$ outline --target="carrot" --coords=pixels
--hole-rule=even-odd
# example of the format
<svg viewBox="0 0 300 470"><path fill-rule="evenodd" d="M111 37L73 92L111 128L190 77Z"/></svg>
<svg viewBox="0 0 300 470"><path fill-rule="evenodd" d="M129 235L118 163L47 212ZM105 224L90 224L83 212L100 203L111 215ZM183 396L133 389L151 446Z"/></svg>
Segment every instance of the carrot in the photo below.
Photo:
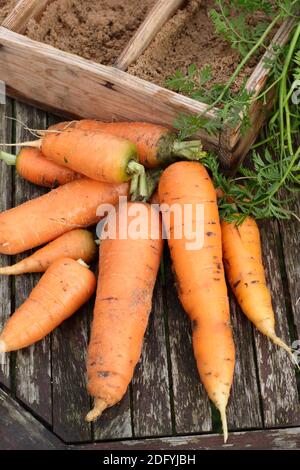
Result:
<svg viewBox="0 0 300 470"><path fill-rule="evenodd" d="M2 160L9 165L15 165L17 173L26 180L36 185L51 188L56 186L65 184L76 179L82 178L79 174L70 169L58 165L46 159L38 149L24 147L21 150L17 156L4 152L0 152L0 160Z"/></svg>
<svg viewBox="0 0 300 470"><path fill-rule="evenodd" d="M154 211L150 205L141 203L129 203L126 211L118 211L117 228L117 235L115 239L108 239L101 240L100 245L99 279L87 361L88 385L88 391L94 398L94 407L86 417L87 421L92 421L101 415L104 410L120 401L124 395L133 375L135 366L140 358L143 338L151 308L151 301L162 252L162 243L159 222L154 220L152 227L158 229L158 235L157 239L151 239L151 234L146 231L144 239L119 238L119 230L120 226L126 227L126 216L130 225L133 218L130 213L133 209L142 210L142 223L143 225Z"/></svg>
<svg viewBox="0 0 300 470"><path fill-rule="evenodd" d="M91 180L86 178L82 178L59 187L46 194L0 214L0 254L16 254L46 243L76 228L85 228L98 222L99 218L96 214L97 207L104 203L117 204L120 196L127 196L129 189L128 184L112 185Z"/></svg>
<svg viewBox="0 0 300 470"><path fill-rule="evenodd" d="M57 260L50 266L30 294L28 299L22 304L10 318L6 324L0 336L0 352L7 352L17 350L28 346L42 339L66 319L79 309L92 295L96 286L96 280L94 275L89 269L78 262L70 258L65 257Z"/></svg>
<svg viewBox="0 0 300 470"><path fill-rule="evenodd" d="M92 233L86 230L81 229L77 229L62 235L34 253L30 256L13 265L0 268L0 275L16 275L33 272L45 272L54 261L62 257L68 257L74 259L74 260L81 259L86 263L90 263L94 258L96 254L96 245Z"/></svg>
<svg viewBox="0 0 300 470"><path fill-rule="evenodd" d="M215 190L206 170L201 164L194 162L177 162L168 167L164 172L159 183L159 196L160 204L168 204L161 207L165 227L170 235L168 241L175 273L178 285L178 293L182 304L192 322L193 347L199 374L209 396L220 412L222 421L225 443L228 436L226 414L226 408L233 379L235 353L230 322L229 304L222 260L221 231ZM193 249L187 249L187 245L190 241L184 231L181 238L174 235L175 226L181 226L172 215L169 226L166 221L168 207L176 204L183 210L187 203L191 209L191 230L204 229L204 243L202 248ZM202 224L195 218L197 203L204 206L204 217ZM188 220L183 219L186 229Z"/></svg>
<svg viewBox="0 0 300 470"><path fill-rule="evenodd" d="M147 168L155 168L161 166L165 166L178 158L185 158L194 160L198 160L206 154L202 150L201 141L196 141L184 142L177 140L176 134L169 129L165 127L155 124L140 122L114 122L108 123L92 120L72 121L74 122L68 124L73 127L88 130L100 130L119 137L127 139L134 143L136 146L140 162ZM62 123L67 127L68 123Z"/></svg>
<svg viewBox="0 0 300 470"><path fill-rule="evenodd" d="M270 292L267 286L262 259L261 247L259 230L255 220L248 216L243 223L237 227L235 223L230 223L223 221L221 225L222 229L223 256L226 273L231 287L243 312L261 333L267 336L277 345L281 347L291 355L293 362L295 362L292 351L281 339L277 337L275 330L275 319Z"/></svg>
<svg viewBox="0 0 300 470"><path fill-rule="evenodd" d="M38 146L47 159L57 164L68 168L74 171L96 180L116 184L128 181L133 178L139 178L141 195L147 197L146 187L145 168L139 163L135 145L127 140L96 130L87 131L82 129L69 128L64 131L46 133L40 141L26 143L30 146Z"/></svg>

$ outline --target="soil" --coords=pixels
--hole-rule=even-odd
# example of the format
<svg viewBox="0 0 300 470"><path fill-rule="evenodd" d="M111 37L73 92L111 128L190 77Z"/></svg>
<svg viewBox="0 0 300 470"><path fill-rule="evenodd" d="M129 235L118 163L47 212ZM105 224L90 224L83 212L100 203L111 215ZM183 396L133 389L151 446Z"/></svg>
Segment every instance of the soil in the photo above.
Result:
<svg viewBox="0 0 300 470"><path fill-rule="evenodd" d="M82 57L107 65L112 65L125 47L132 36L144 19L151 6L156 2L154 0L55 0L46 9L39 21L31 20L28 25L27 34L32 39L52 45L60 49L77 54Z"/></svg>
<svg viewBox="0 0 300 470"><path fill-rule="evenodd" d="M8 15L12 9L13 9L16 4L18 0L0 0L0 25Z"/></svg>
<svg viewBox="0 0 300 470"><path fill-rule="evenodd" d="M226 83L234 72L241 59L238 51L233 49L225 40L215 33L214 26L209 17L210 10L215 7L215 0L190 0L168 21L136 63L129 67L128 72L139 77L163 86L167 78L173 75L176 70L180 69L186 73L188 65L193 64L200 68L207 64L211 66L213 79L210 83ZM258 60L253 59L244 69L237 79L233 88L236 92L244 82L245 77L249 77Z"/></svg>

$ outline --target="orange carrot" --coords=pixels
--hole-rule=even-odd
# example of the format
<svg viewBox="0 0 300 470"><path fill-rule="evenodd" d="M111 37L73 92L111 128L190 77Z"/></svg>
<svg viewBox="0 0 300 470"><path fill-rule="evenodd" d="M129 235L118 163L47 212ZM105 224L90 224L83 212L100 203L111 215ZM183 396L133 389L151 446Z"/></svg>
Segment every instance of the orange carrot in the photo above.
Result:
<svg viewBox="0 0 300 470"><path fill-rule="evenodd" d="M236 297L241 308L250 321L254 322L253 323L260 332L270 338L273 342L287 351L295 362L291 349L276 335L275 328L275 319L270 292L267 286L262 259L260 238L258 226L253 218L247 217L243 223L237 227L235 223L230 223L223 221L221 225L222 229L223 256L226 273L231 287Z"/></svg>
<svg viewBox="0 0 300 470"><path fill-rule="evenodd" d="M80 177L82 176L72 170L56 164L46 159L38 149L24 147L21 150L17 156L4 152L0 152L0 160L2 160L9 165L15 165L17 173L26 180L36 185L51 188L56 186L65 184L76 179L82 178Z"/></svg>
<svg viewBox="0 0 300 470"><path fill-rule="evenodd" d="M152 225L147 226L144 239L119 238L119 226L127 227L125 218L128 217L128 227L134 218L130 213L133 209L141 211L141 225L147 222L154 210L149 205L140 203L129 203L126 211L119 211L120 218L117 222L117 234L116 239L108 239L101 240L100 246L99 279L87 362L88 380L88 391L94 398L94 408L87 415L87 421L95 420L104 410L120 401L124 395L133 375L135 366L140 358L143 338L151 308L151 301L162 252L162 241L160 237L160 227L158 219L154 219ZM159 233L157 238L151 239L150 226Z"/></svg>
<svg viewBox="0 0 300 470"><path fill-rule="evenodd" d="M184 142L177 140L176 134L169 129L165 127L155 124L140 122L114 122L108 123L92 120L82 120L69 123L70 126L87 130L100 130L119 137L127 139L134 143L136 146L140 162L147 168L155 168L160 166L164 166L179 158L185 158L193 160L198 160L206 154L202 150L202 146L201 141L196 141ZM68 123L62 123L67 127Z"/></svg>
<svg viewBox="0 0 300 470"><path fill-rule="evenodd" d="M119 202L119 196L126 196L129 191L128 184L112 185L91 180L86 178L82 178L59 187L46 194L7 211L0 213L0 253L7 254L16 254L46 243L65 233L77 228L85 228L98 222L99 218L96 214L97 207L101 204L108 203L115 205Z"/></svg>
<svg viewBox="0 0 300 470"><path fill-rule="evenodd" d="M75 260L82 259L85 263L89 263L94 259L97 250L93 235L88 230L79 229L73 230L62 235L34 253L30 256L13 265L0 268L0 275L16 275L33 272L45 272L54 261L62 257L68 257Z"/></svg>
<svg viewBox="0 0 300 470"><path fill-rule="evenodd" d="M42 339L66 319L74 313L90 298L94 291L96 286L96 280L94 275L89 269L73 259L65 257L57 260L51 265L42 277L27 299L16 311L10 318L6 324L0 336L0 352L7 352L17 350L28 346Z"/></svg>
<svg viewBox="0 0 300 470"><path fill-rule="evenodd" d="M64 166L74 171L96 180L111 183L120 183L128 181L133 178L139 178L141 195L147 197L146 187L145 168L139 163L136 148L134 144L125 139L118 137L96 130L87 131L82 129L73 128L69 128L64 131L50 132L46 132L41 140L34 142L28 142L27 146L34 146L40 148L45 157L58 165Z"/></svg>
<svg viewBox="0 0 300 470"><path fill-rule="evenodd" d="M191 208L191 220L183 220L186 227L189 221L192 231L204 229L204 243L202 248L187 249L187 245L190 241L184 231L181 238L174 236L175 225L179 224L174 217L170 217L170 225L166 227L170 234L169 245L174 269L178 285L178 292L182 305L192 321L193 339L193 347L199 373L202 381L210 398L219 410L221 414L225 442L227 438L227 431L226 408L233 379L235 353L230 322L229 304L222 260L221 231L215 190L206 170L201 164L194 162L178 162L168 167L164 172L159 183L159 196L160 204L171 206L176 203L183 211L186 204ZM204 207L204 221L197 221L196 217L198 204ZM166 226L167 208L162 207L163 219Z"/></svg>

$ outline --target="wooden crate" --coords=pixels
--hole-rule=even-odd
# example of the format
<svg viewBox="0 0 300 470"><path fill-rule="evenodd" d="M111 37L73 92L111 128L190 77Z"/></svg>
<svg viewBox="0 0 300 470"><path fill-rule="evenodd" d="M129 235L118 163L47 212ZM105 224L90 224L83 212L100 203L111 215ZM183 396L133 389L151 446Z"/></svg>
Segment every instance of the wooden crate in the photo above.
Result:
<svg viewBox="0 0 300 470"><path fill-rule="evenodd" d="M114 66L104 66L52 47L32 40L22 35L30 18L38 18L51 0L21 0L0 27L0 79L6 82L9 95L43 108L65 116L75 117L96 118L108 121L113 120L144 120L171 126L178 113L194 114L206 112L207 105L173 92L127 73L128 66L135 61L146 48L164 24L180 6L184 0L158 0L117 61ZM272 99L271 96L266 104L256 100L251 107L251 128L245 136L241 134L239 124L235 130L225 125L222 131L217 135L212 136L203 131L198 133L206 148L211 148L218 152L223 165L228 167L241 160L255 139L264 121L268 107ZM258 96L264 88L269 71L264 65L265 56L272 56L273 44L282 45L286 43L293 26L293 19L283 24L277 32L269 48L258 64L247 82L247 89L254 91L254 96ZM215 119L216 110L212 109L206 114L211 120Z"/></svg>

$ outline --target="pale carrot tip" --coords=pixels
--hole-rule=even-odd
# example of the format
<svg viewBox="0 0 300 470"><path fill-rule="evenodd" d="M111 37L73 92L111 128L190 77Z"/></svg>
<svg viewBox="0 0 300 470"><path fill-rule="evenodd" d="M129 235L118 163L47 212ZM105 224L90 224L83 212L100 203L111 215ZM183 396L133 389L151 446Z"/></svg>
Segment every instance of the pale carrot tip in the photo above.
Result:
<svg viewBox="0 0 300 470"><path fill-rule="evenodd" d="M94 406L94 408L87 414L85 419L86 419L87 422L91 422L94 421L101 416L103 412L108 406L106 402L104 400L100 399L95 399Z"/></svg>
<svg viewBox="0 0 300 470"><path fill-rule="evenodd" d="M275 335L271 336L270 337L274 344L278 345L280 347L286 351L289 355L291 359L293 364L297 367L298 370L300 370L300 367L297 361L297 359L293 353L293 351L285 342Z"/></svg>
<svg viewBox="0 0 300 470"><path fill-rule="evenodd" d="M225 406L221 408L219 408L221 419L223 431L224 440L224 444L226 444L228 439L228 430L227 421L226 412L226 408Z"/></svg>
<svg viewBox="0 0 300 470"><path fill-rule="evenodd" d="M4 341L0 340L0 353L2 353L6 352L6 345Z"/></svg>

